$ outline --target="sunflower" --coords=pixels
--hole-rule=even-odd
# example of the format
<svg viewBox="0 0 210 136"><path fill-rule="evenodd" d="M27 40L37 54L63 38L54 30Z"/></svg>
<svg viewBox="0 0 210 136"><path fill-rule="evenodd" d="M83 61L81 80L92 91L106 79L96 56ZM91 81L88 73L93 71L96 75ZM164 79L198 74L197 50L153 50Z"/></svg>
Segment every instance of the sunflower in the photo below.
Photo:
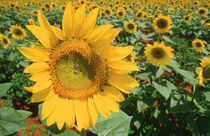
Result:
<svg viewBox="0 0 210 136"><path fill-rule="evenodd" d="M195 6L201 5L200 4L199 0L195 0L193 3L194 7Z"/></svg>
<svg viewBox="0 0 210 136"><path fill-rule="evenodd" d="M126 14L126 10L123 8L118 8L116 12L116 16L120 18L123 18Z"/></svg>
<svg viewBox="0 0 210 136"><path fill-rule="evenodd" d="M205 46L202 40L198 39L196 39L192 41L192 45L193 47L196 51L201 53L201 52L205 47Z"/></svg>
<svg viewBox="0 0 210 136"><path fill-rule="evenodd" d="M111 16L112 15L112 11L110 7L105 7L104 6L103 11L105 14L105 16Z"/></svg>
<svg viewBox="0 0 210 136"><path fill-rule="evenodd" d="M138 19L138 20L143 18L144 12L145 11L139 11L135 14L135 18Z"/></svg>
<svg viewBox="0 0 210 136"><path fill-rule="evenodd" d="M153 28L154 28L156 32L161 33L165 33L169 32L169 31L171 28L171 24L172 22L170 17L166 16L160 16L156 18L153 20Z"/></svg>
<svg viewBox="0 0 210 136"><path fill-rule="evenodd" d="M47 3L44 3L43 6L46 10L50 10L51 9L51 5Z"/></svg>
<svg viewBox="0 0 210 136"><path fill-rule="evenodd" d="M137 24L132 20L127 21L125 24L124 22L124 27L125 31L129 33L133 33L137 31Z"/></svg>
<svg viewBox="0 0 210 136"><path fill-rule="evenodd" d="M10 43L9 39L5 36L1 34L0 35L0 42L3 47L6 48L8 47Z"/></svg>
<svg viewBox="0 0 210 136"><path fill-rule="evenodd" d="M22 27L17 25L14 25L9 28L10 30L10 32L12 36L12 38L17 39L22 39L26 36L26 32L25 31Z"/></svg>
<svg viewBox="0 0 210 136"><path fill-rule="evenodd" d="M210 80L210 55L209 58L201 59L201 63L199 64L202 66L197 68L197 69L199 72L199 74L197 78L199 79L199 80L198 84L201 85L204 83L202 82L207 82L207 80Z"/></svg>
<svg viewBox="0 0 210 136"><path fill-rule="evenodd" d="M197 12L197 16L198 15L201 17L205 16L208 12L208 9L206 8L199 8Z"/></svg>
<svg viewBox="0 0 210 136"><path fill-rule="evenodd" d="M28 19L28 24L31 25L35 25L35 21L31 18Z"/></svg>
<svg viewBox="0 0 210 136"><path fill-rule="evenodd" d="M154 42L154 45L147 44L147 48L146 46L145 49L144 53L147 59L150 63L154 63L155 65L160 66L168 65L169 62L174 55L172 52L174 50L169 46L170 47L165 46L163 41L160 43Z"/></svg>
<svg viewBox="0 0 210 136"><path fill-rule="evenodd" d="M139 86L138 82L126 73L138 70L137 66L132 63L127 62L123 60L127 56L132 53L133 46L121 47L115 47L109 46L118 34L120 30L111 25L104 25L95 27L98 13L98 8L92 10L85 19L85 5L82 5L76 12L70 2L65 9L62 22L62 30L54 26L51 26L41 11L38 12L38 19L40 26L30 25L26 26L44 46L20 47L19 50L24 56L35 62L25 69L24 72L33 74L32 75L29 80L36 81L35 85L30 87L26 87L26 90L31 91L33 94L31 102L43 102L42 115L41 113L42 119L47 118L47 126L49 126L56 122L59 129L62 129L65 123L69 127L73 127L76 120L76 124L79 131L83 129L88 129L90 125L94 126L96 122L99 113L103 116L107 118L110 116L110 111L119 112L119 105L116 103L124 100L124 98L118 89L125 93L130 93L133 91L129 88Z"/></svg>
<svg viewBox="0 0 210 136"><path fill-rule="evenodd" d="M191 21L192 16L193 15L190 14L186 15L183 19L185 23L187 23Z"/></svg>

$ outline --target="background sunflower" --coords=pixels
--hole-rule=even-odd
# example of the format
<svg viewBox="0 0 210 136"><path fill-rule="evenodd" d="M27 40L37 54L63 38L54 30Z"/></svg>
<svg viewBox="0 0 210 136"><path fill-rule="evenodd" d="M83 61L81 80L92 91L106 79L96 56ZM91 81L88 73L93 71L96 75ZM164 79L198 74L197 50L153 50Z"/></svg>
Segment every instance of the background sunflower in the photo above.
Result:
<svg viewBox="0 0 210 136"><path fill-rule="evenodd" d="M157 33L165 33L169 32L169 31L171 28L171 24L172 22L170 17L164 16L159 16L153 20L153 27Z"/></svg>
<svg viewBox="0 0 210 136"><path fill-rule="evenodd" d="M125 31L129 33L133 33L136 32L137 28L137 24L132 20L130 20L124 23L124 27Z"/></svg>
<svg viewBox="0 0 210 136"><path fill-rule="evenodd" d="M10 27L10 32L12 36L12 38L17 39L22 39L26 37L26 33L24 29L20 26L16 25L14 25Z"/></svg>
<svg viewBox="0 0 210 136"><path fill-rule="evenodd" d="M201 53L202 51L205 47L205 46L202 40L198 39L196 39L192 41L192 45L193 47L196 51Z"/></svg>

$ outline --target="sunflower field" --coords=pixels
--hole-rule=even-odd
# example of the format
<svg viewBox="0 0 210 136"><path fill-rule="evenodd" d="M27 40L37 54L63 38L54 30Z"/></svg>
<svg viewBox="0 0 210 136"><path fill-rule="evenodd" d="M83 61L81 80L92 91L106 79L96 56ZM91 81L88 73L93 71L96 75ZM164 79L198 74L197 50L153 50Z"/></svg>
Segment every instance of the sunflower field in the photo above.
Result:
<svg viewBox="0 0 210 136"><path fill-rule="evenodd" d="M210 11L210 0L205 0L0 0L0 136L131 136L210 136L210 131Z"/></svg>

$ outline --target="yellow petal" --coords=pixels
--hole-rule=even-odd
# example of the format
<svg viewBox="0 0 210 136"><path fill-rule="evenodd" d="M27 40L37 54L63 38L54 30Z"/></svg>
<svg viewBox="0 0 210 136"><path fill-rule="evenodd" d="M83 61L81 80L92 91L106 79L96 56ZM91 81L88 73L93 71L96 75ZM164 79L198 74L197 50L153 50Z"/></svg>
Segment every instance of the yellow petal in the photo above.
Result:
<svg viewBox="0 0 210 136"><path fill-rule="evenodd" d="M95 126L98 116L98 112L94 103L93 98L90 98L89 96L88 101L88 106L90 113L91 120L93 127Z"/></svg>
<svg viewBox="0 0 210 136"><path fill-rule="evenodd" d="M100 95L99 94L95 94L93 97L95 105L97 109L100 113L100 114L106 118L109 118L110 116L110 112L106 104L107 103L104 103L101 99Z"/></svg>
<svg viewBox="0 0 210 136"><path fill-rule="evenodd" d="M40 72L42 73L38 73L32 74L33 75L29 78L31 81L40 82L38 81L49 80L50 79L50 75L49 72Z"/></svg>
<svg viewBox="0 0 210 136"><path fill-rule="evenodd" d="M40 26L46 29L50 35L50 39L52 40L49 48L55 48L56 43L57 45L58 39L53 30L52 30L50 25L44 15L41 11L38 11L38 19Z"/></svg>
<svg viewBox="0 0 210 136"><path fill-rule="evenodd" d="M44 52L38 49L30 47L20 47L18 48L19 50L24 56L33 61L47 61L49 60L48 53L49 52Z"/></svg>
<svg viewBox="0 0 210 136"><path fill-rule="evenodd" d="M79 132L80 131L83 129L81 128L88 129L90 124L89 125L90 121L90 118L88 109L88 105L86 100L74 100L74 106L76 115L76 119Z"/></svg>
<svg viewBox="0 0 210 136"><path fill-rule="evenodd" d="M54 32L58 39L63 40L65 40L65 38L61 29L54 26L51 26L51 28Z"/></svg>
<svg viewBox="0 0 210 136"><path fill-rule="evenodd" d="M103 89L105 93L115 100L119 102L121 102L125 100L123 96L118 90L111 86L104 86Z"/></svg>
<svg viewBox="0 0 210 136"><path fill-rule="evenodd" d="M49 65L47 63L43 62L36 62L38 63L33 63L27 67L24 71L24 73L32 73L32 74L41 72L48 71L49 67Z"/></svg>
<svg viewBox="0 0 210 136"><path fill-rule="evenodd" d="M125 74L132 71L138 71L138 67L133 63L125 61L119 60L115 61L107 61L107 66L111 68L111 70L112 70L116 73L121 74Z"/></svg>
<svg viewBox="0 0 210 136"><path fill-rule="evenodd" d="M110 77L111 79L119 82L127 86L128 87L135 87L139 86L139 83L132 77L126 74L121 75L119 74L113 73L115 72L110 72Z"/></svg>
<svg viewBox="0 0 210 136"><path fill-rule="evenodd" d="M75 119L75 113L73 100L67 100L64 102L66 102L63 106L63 107L66 111L64 113L65 119L67 120L65 120L68 127L70 128L74 127Z"/></svg>
<svg viewBox="0 0 210 136"><path fill-rule="evenodd" d="M102 101L104 101L104 103L108 106L109 110L112 110L114 112L119 112L119 105L115 102L117 101L115 101L111 98L108 96L106 92L103 92L98 95L100 96Z"/></svg>
<svg viewBox="0 0 210 136"><path fill-rule="evenodd" d="M58 97L58 99L56 100L58 100L56 104L56 112L55 110L56 114L56 122L59 130L61 130L63 127L65 119L64 113L66 112L66 108L65 110L64 107L66 103L65 104L65 99Z"/></svg>
<svg viewBox="0 0 210 136"><path fill-rule="evenodd" d="M33 93L31 100L32 103L45 101L47 99L45 98L50 98L52 95L52 93L48 93L52 90L50 89L46 89L46 90L35 93Z"/></svg>
<svg viewBox="0 0 210 136"><path fill-rule="evenodd" d="M52 115L50 114L54 111L57 101L58 97L53 91L52 89L51 91L52 95L53 96L48 99L44 101L42 109L42 113L41 118L42 120L46 118L50 115Z"/></svg>
<svg viewBox="0 0 210 136"><path fill-rule="evenodd" d="M35 85L28 87L24 87L25 91L26 89L27 91L32 93L34 86Z"/></svg>
<svg viewBox="0 0 210 136"><path fill-rule="evenodd" d="M51 87L52 83L52 81L50 80L45 80L37 82L36 83L34 87L33 90L34 93L37 92L44 90Z"/></svg>
<svg viewBox="0 0 210 136"><path fill-rule="evenodd" d="M59 112L55 110L52 112L51 113L48 117L47 120L47 126L50 126L56 122L56 112ZM55 102L55 104L56 104L56 103Z"/></svg>
<svg viewBox="0 0 210 136"><path fill-rule="evenodd" d="M93 32L92 32L87 36L86 41L89 43L94 42L103 36L105 36L103 34L107 32L109 29L113 27L113 25L102 25L93 30Z"/></svg>
<svg viewBox="0 0 210 136"><path fill-rule="evenodd" d="M133 47L134 46L128 46L124 47L110 47L109 50L104 50L103 53L102 51L100 55L107 59L112 60L118 60L122 59L126 57L130 54L132 53Z"/></svg>
<svg viewBox="0 0 210 136"><path fill-rule="evenodd" d="M46 29L45 28L33 25L28 25L26 26L33 34L45 47L50 48L54 48L57 43L57 40L55 40L53 34Z"/></svg>
<svg viewBox="0 0 210 136"><path fill-rule="evenodd" d="M92 10L89 14L84 21L84 22L81 29L81 38L82 38L86 37L89 33L90 32L92 31L95 26L97 18L98 12L98 10L100 9L96 8Z"/></svg>
<svg viewBox="0 0 210 136"><path fill-rule="evenodd" d="M79 37L81 33L81 29L83 22L85 14L85 4L84 4L76 11L75 16L75 21L74 19L75 23L74 21L75 27L75 34L74 34L77 39Z"/></svg>
<svg viewBox="0 0 210 136"><path fill-rule="evenodd" d="M74 28L74 10L71 3L68 3L66 7L65 8L65 9L62 22L62 27L65 37L71 37L74 33L73 26Z"/></svg>

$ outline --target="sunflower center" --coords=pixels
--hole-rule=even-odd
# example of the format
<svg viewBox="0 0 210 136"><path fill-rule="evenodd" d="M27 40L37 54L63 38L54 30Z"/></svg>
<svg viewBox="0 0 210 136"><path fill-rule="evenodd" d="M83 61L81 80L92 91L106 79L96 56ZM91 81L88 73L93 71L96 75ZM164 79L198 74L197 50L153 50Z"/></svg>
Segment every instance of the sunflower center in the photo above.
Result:
<svg viewBox="0 0 210 136"><path fill-rule="evenodd" d="M109 16L110 12L109 10L104 11L107 13L105 14L108 14Z"/></svg>
<svg viewBox="0 0 210 136"><path fill-rule="evenodd" d="M8 40L4 38L3 37L3 42L4 44L8 44Z"/></svg>
<svg viewBox="0 0 210 136"><path fill-rule="evenodd" d="M14 29L14 31L15 35L19 35L18 36L22 35L22 31L19 29Z"/></svg>
<svg viewBox="0 0 210 136"><path fill-rule="evenodd" d="M203 9L199 10L199 14L204 14L205 12L205 10L201 10Z"/></svg>
<svg viewBox="0 0 210 136"><path fill-rule="evenodd" d="M142 13L138 13L137 16L137 17L141 17L142 15Z"/></svg>
<svg viewBox="0 0 210 136"><path fill-rule="evenodd" d="M92 69L89 65L86 59L79 54L75 52L71 52L68 56L64 56L59 59L56 65L56 73L57 77L62 84L67 88L70 89L82 89L87 88L90 86L93 79L94 73L93 74Z"/></svg>
<svg viewBox="0 0 210 136"><path fill-rule="evenodd" d="M206 66L203 70L203 77L206 78L210 78L210 64Z"/></svg>
<svg viewBox="0 0 210 136"><path fill-rule="evenodd" d="M99 91L100 91L100 87L106 82L106 67L103 61L92 49L89 45L82 41L81 41L73 39L72 40L66 41L53 50L51 51L49 63L50 69L50 74L53 85L54 92L60 96L60 97L70 99L86 99L94 94Z"/></svg>
<svg viewBox="0 0 210 136"><path fill-rule="evenodd" d="M201 47L203 45L201 43L197 42L196 45L196 47Z"/></svg>
<svg viewBox="0 0 210 136"><path fill-rule="evenodd" d="M154 48L153 48L151 52L153 57L157 59L161 59L165 57L166 53L162 48L158 47Z"/></svg>
<svg viewBox="0 0 210 136"><path fill-rule="evenodd" d="M128 25L128 29L133 30L134 29L134 25L130 23Z"/></svg>
<svg viewBox="0 0 210 136"><path fill-rule="evenodd" d="M157 26L160 28L165 28L169 25L168 24L167 20L166 20L162 18L157 21Z"/></svg>
<svg viewBox="0 0 210 136"><path fill-rule="evenodd" d="M189 20L189 16L188 16L184 18L186 19L184 20Z"/></svg>
<svg viewBox="0 0 210 136"><path fill-rule="evenodd" d="M123 16L123 12L120 11L119 14L119 16Z"/></svg>

